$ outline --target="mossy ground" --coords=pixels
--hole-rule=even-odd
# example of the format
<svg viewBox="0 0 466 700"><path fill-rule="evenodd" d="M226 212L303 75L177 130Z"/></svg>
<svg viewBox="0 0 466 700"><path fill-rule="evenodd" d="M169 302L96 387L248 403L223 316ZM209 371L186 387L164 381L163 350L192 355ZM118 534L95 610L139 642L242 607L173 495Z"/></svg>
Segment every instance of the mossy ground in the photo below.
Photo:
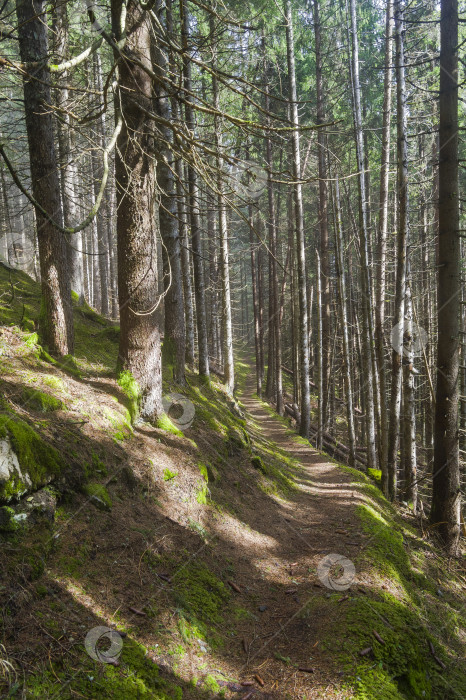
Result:
<svg viewBox="0 0 466 700"><path fill-rule="evenodd" d="M35 697L202 699L239 697L226 684L253 679L255 672L266 680L265 690L288 700L308 700L312 698L445 698L466 696L465 677L461 668L461 579L419 531L412 519L403 518L384 499L376 483L353 469L341 468L346 513L365 545L352 551L359 579L345 595L314 587L316 565L323 547L333 548L335 524L318 510L314 519L328 529L313 535L314 522L303 508L314 500L312 472L267 437L260 423L240 415L215 377L207 386L189 371L187 387L174 387L168 372L164 376L164 392L179 391L195 404L193 425L184 435L168 426L132 425L127 382L115 381L119 329L88 308L75 305L76 347L74 358L62 366L40 350L33 323L38 314L37 285L21 274L14 273L15 301L0 306L0 322L12 327L0 329L0 363L5 391L3 412L12 411L14 425L27 425L25 445L36 439L56 466L58 506L53 524L39 523L25 533L13 529L2 534L0 602L3 610L0 657L12 661L14 673L0 679L0 692ZM96 662L83 650L85 633L100 624L125 633L119 667ZM64 404L60 414L14 403L24 387L36 389ZM237 389L244 390L250 380L250 363L242 360L237 366ZM295 436L292 443L302 451L309 445ZM9 289L9 276L0 271L0 284ZM302 666L315 666L314 675L298 672ZM432 655L428 642L446 668L442 671ZM27 649L26 672L17 662ZM371 645L372 653L362 658L359 651ZM384 646L374 637L373 629L385 640ZM280 423L286 436L289 427L284 419ZM21 322L23 303L28 308Z"/></svg>

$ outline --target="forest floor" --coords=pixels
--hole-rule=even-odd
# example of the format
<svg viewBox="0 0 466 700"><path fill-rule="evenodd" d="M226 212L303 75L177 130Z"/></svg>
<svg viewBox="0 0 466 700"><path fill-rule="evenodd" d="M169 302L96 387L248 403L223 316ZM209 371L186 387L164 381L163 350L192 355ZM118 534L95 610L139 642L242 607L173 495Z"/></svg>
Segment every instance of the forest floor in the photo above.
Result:
<svg viewBox="0 0 466 700"><path fill-rule="evenodd" d="M423 522L416 521L408 508L396 509L385 500L376 483L362 473L336 463L296 435L287 422L255 396L254 372L247 358L237 362L237 405L227 396L218 380L206 388L189 372L187 387L174 387L166 371L163 389L183 393L195 406L194 422L184 434L130 421L128 398L114 376L119 329L87 307L74 306L77 340L74 358L56 364L40 347L32 325L39 312L38 287L27 276L0 269L0 419L27 424L44 444L56 448L64 471L39 492L53 505L41 516L34 509L25 527L0 531L0 601L2 608L0 647L0 696L22 698L156 698L163 700L230 698L268 700L442 698L466 698L464 611L465 576L461 561L445 559ZM113 664L93 659L83 641L98 626L121 631ZM9 504L17 514L30 513L28 496ZM324 566L331 554L339 559L330 569ZM105 638L95 647L105 654Z"/></svg>

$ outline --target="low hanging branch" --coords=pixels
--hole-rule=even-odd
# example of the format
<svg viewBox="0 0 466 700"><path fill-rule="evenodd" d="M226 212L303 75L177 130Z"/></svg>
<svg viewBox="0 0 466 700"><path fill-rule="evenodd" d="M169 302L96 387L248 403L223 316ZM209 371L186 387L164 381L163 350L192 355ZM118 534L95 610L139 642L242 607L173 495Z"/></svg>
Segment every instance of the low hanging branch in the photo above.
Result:
<svg viewBox="0 0 466 700"><path fill-rule="evenodd" d="M0 144L0 153L17 187L27 198L32 204L56 229L65 234L69 235L78 233L86 228L93 220L99 211L102 201L108 178L109 170L108 156L114 149L118 135L121 130L123 122L120 116L110 141L106 148L103 151L103 173L99 191L94 204L89 213L81 223L74 227L64 227L57 223L52 217L35 199L22 184L11 162L6 154L4 144Z"/></svg>

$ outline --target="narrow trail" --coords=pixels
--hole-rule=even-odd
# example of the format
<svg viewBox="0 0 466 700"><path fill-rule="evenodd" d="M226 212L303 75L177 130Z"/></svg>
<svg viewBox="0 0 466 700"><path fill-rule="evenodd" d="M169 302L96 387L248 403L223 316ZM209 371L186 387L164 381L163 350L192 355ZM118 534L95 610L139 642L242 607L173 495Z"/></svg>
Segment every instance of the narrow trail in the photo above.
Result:
<svg viewBox="0 0 466 700"><path fill-rule="evenodd" d="M251 589L258 604L260 624L250 622L244 626L244 638L247 647L245 668L250 673L259 673L267 680L266 687L271 688L272 694L263 693L266 698L341 698L349 696L339 689L338 662L334 651L321 643L341 613L341 608L334 606L329 616L328 598L336 591L322 584L316 573L319 564L328 554L335 553L351 560L355 559L364 546L364 539L355 510L361 496L351 488L351 475L343 471L308 444L301 443L278 417L274 417L255 395L254 375L251 371L240 399L251 420L249 428L257 439L266 439L299 463L295 478L297 488L286 498L275 496L267 508L259 506L249 514L248 522L257 537L255 545L253 536L244 544L248 549L248 562L261 572L261 578L255 577ZM248 571L239 572L240 584L248 586Z"/></svg>

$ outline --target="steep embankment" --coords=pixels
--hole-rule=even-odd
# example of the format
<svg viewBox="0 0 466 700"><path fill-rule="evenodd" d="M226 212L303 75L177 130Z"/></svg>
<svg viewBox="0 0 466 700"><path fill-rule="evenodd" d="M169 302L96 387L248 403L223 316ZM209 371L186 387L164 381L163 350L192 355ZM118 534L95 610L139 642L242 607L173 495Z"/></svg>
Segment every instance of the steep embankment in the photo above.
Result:
<svg viewBox="0 0 466 700"><path fill-rule="evenodd" d="M37 483L14 486L35 492L1 506L2 638L0 669L2 694L10 697L71 698L417 698L466 697L466 680L460 665L462 641L460 619L464 581L453 562L445 562L405 511L402 518L384 500L375 484L358 472L340 467L292 434L287 424L254 396L253 377L247 362L238 364L238 388L245 411L243 416L215 382L210 388L199 386L193 374L181 391L195 406L194 422L184 436L130 421L131 400L113 378L119 330L87 308L75 308L77 340L75 357L57 365L38 345L32 321L38 316L38 287L25 276L0 268L0 353L1 383L0 442L7 435ZM113 638L114 663L95 660L90 632L100 626L122 631ZM322 569L322 560L331 553L342 555L344 580L337 571ZM3 503L11 498L12 484L2 493ZM165 391L176 390L166 377ZM105 652L105 638L97 648Z"/></svg>

